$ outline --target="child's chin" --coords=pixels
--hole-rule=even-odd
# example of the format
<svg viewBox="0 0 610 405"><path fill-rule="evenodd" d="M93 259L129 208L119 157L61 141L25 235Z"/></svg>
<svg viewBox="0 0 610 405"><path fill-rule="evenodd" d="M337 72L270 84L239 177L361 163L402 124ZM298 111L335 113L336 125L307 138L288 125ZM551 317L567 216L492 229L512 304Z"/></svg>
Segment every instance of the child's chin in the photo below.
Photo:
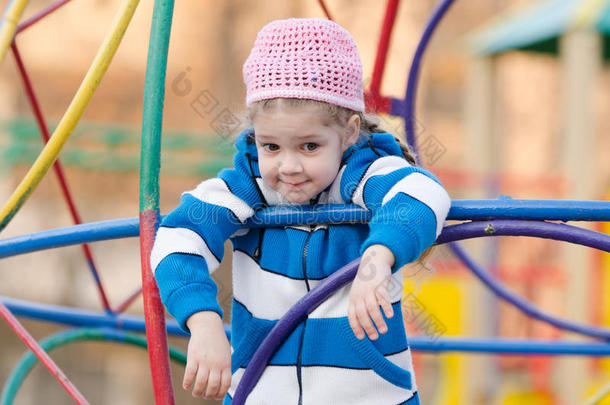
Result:
<svg viewBox="0 0 610 405"><path fill-rule="evenodd" d="M286 194L284 194L284 197L292 204L298 205L309 204L310 201L312 197L311 197L304 195L297 195L290 193Z"/></svg>
<svg viewBox="0 0 610 405"><path fill-rule="evenodd" d="M296 198L296 199L289 196L287 196L286 199L292 204L298 205L309 204L310 200L311 199L305 198Z"/></svg>

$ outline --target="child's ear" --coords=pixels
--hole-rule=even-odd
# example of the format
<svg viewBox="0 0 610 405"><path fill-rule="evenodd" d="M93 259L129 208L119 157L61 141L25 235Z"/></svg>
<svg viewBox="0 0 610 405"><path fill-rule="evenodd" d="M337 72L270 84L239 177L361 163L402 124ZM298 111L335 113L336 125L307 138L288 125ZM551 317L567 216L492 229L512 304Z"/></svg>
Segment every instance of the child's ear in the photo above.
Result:
<svg viewBox="0 0 610 405"><path fill-rule="evenodd" d="M346 131L345 135L343 139L343 151L347 150L348 148L356 143L358 139L360 130L360 118L358 114L353 114L348 120L346 127Z"/></svg>

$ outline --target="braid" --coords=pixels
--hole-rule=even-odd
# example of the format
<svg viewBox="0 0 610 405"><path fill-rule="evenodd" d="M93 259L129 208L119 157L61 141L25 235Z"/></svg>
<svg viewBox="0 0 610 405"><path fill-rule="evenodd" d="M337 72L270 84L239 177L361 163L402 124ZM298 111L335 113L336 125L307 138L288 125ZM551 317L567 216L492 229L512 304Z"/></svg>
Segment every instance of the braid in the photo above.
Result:
<svg viewBox="0 0 610 405"><path fill-rule="evenodd" d="M378 117L368 114L362 113L358 113L361 119L361 131L367 133L367 134L385 132L380 126ZM398 143L401 149L403 157L412 165L416 166L417 164L414 153L413 153L408 145L395 136L394 138Z"/></svg>

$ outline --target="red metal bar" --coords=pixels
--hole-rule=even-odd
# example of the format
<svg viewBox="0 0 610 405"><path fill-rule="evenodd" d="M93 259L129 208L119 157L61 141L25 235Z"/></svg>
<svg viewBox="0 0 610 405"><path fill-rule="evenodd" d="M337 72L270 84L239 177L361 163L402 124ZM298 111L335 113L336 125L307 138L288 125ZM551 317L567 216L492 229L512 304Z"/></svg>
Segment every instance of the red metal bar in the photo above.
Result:
<svg viewBox="0 0 610 405"><path fill-rule="evenodd" d="M41 347L37 342L26 330L13 315L4 304L0 303L0 315L8 324L25 344L37 357L41 362L74 400L78 404L88 405L89 403L61 370Z"/></svg>
<svg viewBox="0 0 610 405"><path fill-rule="evenodd" d="M28 28L32 25L48 15L56 10L71 0L61 0L56 2L45 8L19 25L18 26L15 33L15 36L20 32Z"/></svg>
<svg viewBox="0 0 610 405"><path fill-rule="evenodd" d="M143 294L145 313L146 335L148 343L149 360L151 365L162 365L157 367L151 367L151 371L156 405L174 405L171 375L163 365L167 363L169 356L168 345L164 344L167 340L164 309L150 264L150 256L154 241L156 227L155 225L158 221L158 213L154 210L142 210L140 214L140 241Z"/></svg>
<svg viewBox="0 0 610 405"><path fill-rule="evenodd" d="M113 310L113 312L119 314L125 311L137 297L141 294L143 288L139 288L134 292L122 303Z"/></svg>
<svg viewBox="0 0 610 405"><path fill-rule="evenodd" d="M380 88L386 61L393 26L395 21L399 0L388 0L380 37L378 47L373 73L369 90L370 97L367 101L367 107L373 111L378 111L377 107L385 101L380 98Z"/></svg>
<svg viewBox="0 0 610 405"><path fill-rule="evenodd" d="M326 6L324 0L318 0L320 5L328 19L332 21L334 21L334 20L330 14L327 7Z"/></svg>
<svg viewBox="0 0 610 405"><path fill-rule="evenodd" d="M370 91L365 91L364 94L365 105L368 111L372 111L376 113L380 113L391 114L391 98L379 94L375 94Z"/></svg>
<svg viewBox="0 0 610 405"><path fill-rule="evenodd" d="M50 137L46 123L29 77L19 51L13 39L11 46L16 62L24 84L27 96L35 116L40 132L45 144L49 141ZM58 159L52 164L59 181L61 190L68 207L74 223L81 224L82 222L74 203L65 178L62 167ZM88 264L96 282L104 308L110 312L110 306L94 262L92 254L88 244L82 244L82 248Z"/></svg>

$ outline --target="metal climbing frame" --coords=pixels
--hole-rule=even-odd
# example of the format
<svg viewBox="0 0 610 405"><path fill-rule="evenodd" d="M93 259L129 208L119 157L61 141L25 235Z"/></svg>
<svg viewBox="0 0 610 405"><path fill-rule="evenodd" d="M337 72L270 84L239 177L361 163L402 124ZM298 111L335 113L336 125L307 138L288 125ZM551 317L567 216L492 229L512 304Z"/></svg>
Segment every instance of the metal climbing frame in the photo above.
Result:
<svg viewBox="0 0 610 405"><path fill-rule="evenodd" d="M145 320L119 314L139 294L139 290L114 310L110 308L90 254L83 248L99 289L105 313L31 303L0 297L0 313L41 362L47 367L78 404L88 403L47 355L46 350L81 339L99 339L120 341L143 346L142 339L125 331L146 331L156 404L174 404L168 358L184 361L184 355L167 347L166 333L184 335L174 320L166 322L148 259L160 217L158 211L158 190L160 146L166 63L174 1L156 0L153 13L145 86L140 182L140 217L81 225L57 161L55 167L76 226L0 240L0 258L51 248L118 238L140 236ZM470 221L445 227L436 243L449 243L452 250L477 277L496 294L530 315L559 327L603 340L598 343L550 342L494 339L441 339L432 344L426 339L410 336L410 344L415 350L443 351L450 350L497 353L577 354L599 356L610 356L610 330L568 322L545 313L508 290L471 259L455 241L474 237L519 235L566 241L610 252L610 236L570 225L546 222L550 220L573 221L610 221L610 202L497 199L499 200L454 200L448 219ZM125 0L115 20L115 24L65 115L39 157L0 213L0 231L11 220L53 163L77 122L105 71L132 16L138 0ZM417 83L422 56L436 27L452 4L453 0L440 1L428 24L413 58L405 100L385 97L379 93L391 33L399 1L388 0L373 76L366 98L368 105L376 110L404 117L409 145L417 151L413 121ZM304 297L276 324L255 355L241 381L233 401L236 405L244 402L277 346L298 322L335 291L354 277L358 264L357 260L339 270ZM251 227L288 225L297 217L307 224L320 223L366 222L371 214L355 205L331 207L266 209L248 222ZM46 125L14 40L15 35L69 1L58 1L22 24L17 24L27 0L14 0L7 8L0 31L0 62L10 45L13 51L43 137ZM19 323L14 315L52 321L82 328L61 333L37 344ZM35 359L30 353L20 362L3 393L1 404L8 404ZM329 18L330 14L323 1L318 0Z"/></svg>

